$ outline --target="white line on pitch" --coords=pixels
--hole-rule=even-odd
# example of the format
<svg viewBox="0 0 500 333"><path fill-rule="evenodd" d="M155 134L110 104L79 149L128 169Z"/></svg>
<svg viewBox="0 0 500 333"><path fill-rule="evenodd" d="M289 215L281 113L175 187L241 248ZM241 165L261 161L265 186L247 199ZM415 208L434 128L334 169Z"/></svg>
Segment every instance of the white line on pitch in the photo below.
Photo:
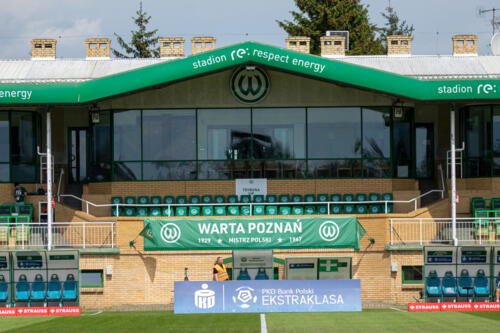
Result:
<svg viewBox="0 0 500 333"><path fill-rule="evenodd" d="M102 311L104 310L100 310L94 313L88 314L84 314L84 316L91 316L98 315L104 312Z"/></svg>
<svg viewBox="0 0 500 333"><path fill-rule="evenodd" d="M261 325L261 333L267 333L267 327L266 323L265 314L261 313L260 315Z"/></svg>
<svg viewBox="0 0 500 333"><path fill-rule="evenodd" d="M407 311L399 309L392 307L390 307L390 309L401 312L407 312Z"/></svg>

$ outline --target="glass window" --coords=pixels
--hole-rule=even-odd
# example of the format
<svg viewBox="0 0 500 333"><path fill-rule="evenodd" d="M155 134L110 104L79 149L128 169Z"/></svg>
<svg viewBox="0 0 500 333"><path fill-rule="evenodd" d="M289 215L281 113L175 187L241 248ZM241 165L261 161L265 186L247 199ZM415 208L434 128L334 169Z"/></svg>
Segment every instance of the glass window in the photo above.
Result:
<svg viewBox="0 0 500 333"><path fill-rule="evenodd" d="M493 109L493 148L494 164L493 169L494 167L494 176L500 176L500 107L496 105Z"/></svg>
<svg viewBox="0 0 500 333"><path fill-rule="evenodd" d="M102 288L103 286L103 270L81 270L80 273L80 284L82 288Z"/></svg>
<svg viewBox="0 0 500 333"><path fill-rule="evenodd" d="M141 162L114 162L114 181L126 181L141 180Z"/></svg>
<svg viewBox="0 0 500 333"><path fill-rule="evenodd" d="M0 182L9 182L9 164L7 163L0 163Z"/></svg>
<svg viewBox="0 0 500 333"><path fill-rule="evenodd" d="M131 160L129 161L141 160L141 112L138 110L131 110L127 111L114 112L114 161L124 161Z"/></svg>
<svg viewBox="0 0 500 333"><path fill-rule="evenodd" d="M250 116L250 109L204 109L198 111L198 158L201 160L230 160L246 159L250 158L250 145L251 139Z"/></svg>
<svg viewBox="0 0 500 333"><path fill-rule="evenodd" d="M412 160L412 121L413 117L411 109L405 108L398 113L394 113L393 126L393 152L394 176L398 178L406 178L411 177L412 173L412 166L411 168Z"/></svg>
<svg viewBox="0 0 500 333"><path fill-rule="evenodd" d="M465 125L466 147L466 153L468 165L467 172L469 176L477 177L484 176L491 176L491 161L490 157L491 147L491 125L490 121L491 117L491 106L475 106L468 109L466 113Z"/></svg>
<svg viewBox="0 0 500 333"><path fill-rule="evenodd" d="M196 162L187 162L143 162L143 180L190 180L195 179L196 175Z"/></svg>
<svg viewBox="0 0 500 333"><path fill-rule="evenodd" d="M195 110L189 109L184 110L144 110L142 119L143 123L143 160L192 160L196 159L195 141L196 137L195 130L196 125L195 118Z"/></svg>
<svg viewBox="0 0 500 333"><path fill-rule="evenodd" d="M368 158L390 158L390 110L382 110L363 108L362 112L363 126L363 157Z"/></svg>
<svg viewBox="0 0 500 333"><path fill-rule="evenodd" d="M422 266L402 266L402 283L405 284L418 284L423 283L423 281Z"/></svg>
<svg viewBox="0 0 500 333"><path fill-rule="evenodd" d="M35 157L35 129L34 114L30 112L11 112L11 139L10 143L11 149L12 175L12 182L31 182L35 181L35 172L36 168Z"/></svg>
<svg viewBox="0 0 500 333"><path fill-rule="evenodd" d="M308 150L309 158L356 158L361 157L361 115L360 108L308 108Z"/></svg>
<svg viewBox="0 0 500 333"><path fill-rule="evenodd" d="M4 112L6 113L0 113L0 162L9 162L10 157L9 148L9 121L8 112Z"/></svg>
<svg viewBox="0 0 500 333"><path fill-rule="evenodd" d="M271 109L254 109L252 122L253 126L253 157L257 159L284 159L305 158L305 108L273 108Z"/></svg>
<svg viewBox="0 0 500 333"><path fill-rule="evenodd" d="M198 173L199 171L198 179L227 179L246 178L250 177L250 161L206 161L204 162L198 162Z"/></svg>
<svg viewBox="0 0 500 333"><path fill-rule="evenodd" d="M90 176L93 181L107 181L111 179L111 126L111 117L109 111L101 111L99 117L99 123L93 124L92 127L92 156Z"/></svg>

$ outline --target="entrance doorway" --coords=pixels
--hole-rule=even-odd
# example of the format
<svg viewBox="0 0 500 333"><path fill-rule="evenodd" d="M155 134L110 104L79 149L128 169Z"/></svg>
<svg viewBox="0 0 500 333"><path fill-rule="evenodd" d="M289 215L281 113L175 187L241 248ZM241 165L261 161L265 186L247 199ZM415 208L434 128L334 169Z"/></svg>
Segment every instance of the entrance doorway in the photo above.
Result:
<svg viewBox="0 0 500 333"><path fill-rule="evenodd" d="M434 140L433 123L415 123L415 164L416 178L421 179L432 179L434 176Z"/></svg>
<svg viewBox="0 0 500 333"><path fill-rule="evenodd" d="M68 170L69 177L68 179L69 183L79 183L86 182L88 176L87 172L88 166L88 128L68 128Z"/></svg>

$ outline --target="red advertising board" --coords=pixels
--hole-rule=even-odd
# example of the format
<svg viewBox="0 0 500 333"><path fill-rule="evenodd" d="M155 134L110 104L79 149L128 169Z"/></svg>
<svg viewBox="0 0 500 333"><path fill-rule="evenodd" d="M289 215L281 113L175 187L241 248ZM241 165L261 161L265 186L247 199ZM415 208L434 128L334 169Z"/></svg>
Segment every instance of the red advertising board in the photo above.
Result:
<svg viewBox="0 0 500 333"><path fill-rule="evenodd" d="M408 312L420 312L443 311L500 311L500 302L445 302L441 303L408 303Z"/></svg>
<svg viewBox="0 0 500 333"><path fill-rule="evenodd" d="M17 308L0 308L0 317L5 316L77 316L81 315L81 307L19 307Z"/></svg>

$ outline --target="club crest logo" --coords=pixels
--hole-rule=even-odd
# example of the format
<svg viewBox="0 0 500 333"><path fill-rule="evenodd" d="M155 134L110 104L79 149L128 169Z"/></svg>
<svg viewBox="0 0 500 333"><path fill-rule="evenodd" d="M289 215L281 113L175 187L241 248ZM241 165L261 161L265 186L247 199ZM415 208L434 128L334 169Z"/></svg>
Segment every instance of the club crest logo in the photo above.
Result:
<svg viewBox="0 0 500 333"><path fill-rule="evenodd" d="M325 221L320 225L319 230L319 235L323 240L328 241L328 242L333 241L338 238L339 234L339 228L337 224L335 222L331 221Z"/></svg>
<svg viewBox="0 0 500 333"><path fill-rule="evenodd" d="M181 232L178 226L172 223L166 223L161 229L160 234L163 241L167 243L174 243L178 241L181 235Z"/></svg>
<svg viewBox="0 0 500 333"><path fill-rule="evenodd" d="M263 70L257 67L249 66L238 68L233 74L230 83L233 95L241 102L249 104L256 103L263 99L269 91L270 83L268 76Z"/></svg>

